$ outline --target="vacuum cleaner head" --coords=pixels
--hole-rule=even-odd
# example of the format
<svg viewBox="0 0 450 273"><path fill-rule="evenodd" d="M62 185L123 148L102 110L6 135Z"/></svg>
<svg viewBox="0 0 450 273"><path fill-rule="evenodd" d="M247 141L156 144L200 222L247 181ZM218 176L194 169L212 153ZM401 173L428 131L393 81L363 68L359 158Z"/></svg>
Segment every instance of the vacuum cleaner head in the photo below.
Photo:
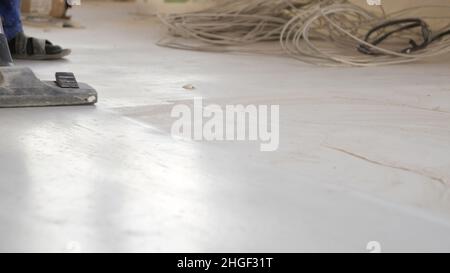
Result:
<svg viewBox="0 0 450 273"><path fill-rule="evenodd" d="M93 88L86 84L78 83L72 73L56 73L56 81L40 81L30 69L25 67L14 67L6 37L4 34L2 25L0 19L0 108L11 107L28 107L51 106L90 105L97 103L97 93Z"/></svg>
<svg viewBox="0 0 450 273"><path fill-rule="evenodd" d="M91 105L96 103L98 98L97 92L93 88L86 84L82 83L77 83L75 77L70 73L56 73L56 81L40 81L30 69L25 67L19 67L9 66L7 67L0 67L0 108L11 107L29 107L52 106L87 105Z"/></svg>

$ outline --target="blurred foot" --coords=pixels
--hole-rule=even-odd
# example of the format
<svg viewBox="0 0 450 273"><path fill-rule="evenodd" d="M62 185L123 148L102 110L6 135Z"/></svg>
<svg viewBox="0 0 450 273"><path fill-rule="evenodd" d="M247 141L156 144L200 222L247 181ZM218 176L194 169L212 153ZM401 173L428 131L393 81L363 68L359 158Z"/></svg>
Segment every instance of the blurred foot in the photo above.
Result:
<svg viewBox="0 0 450 273"><path fill-rule="evenodd" d="M68 49L64 49L57 45L53 45L50 41L31 37L28 37L22 32L8 42L12 57L15 59L36 60L51 60L60 59L70 54L72 50Z"/></svg>

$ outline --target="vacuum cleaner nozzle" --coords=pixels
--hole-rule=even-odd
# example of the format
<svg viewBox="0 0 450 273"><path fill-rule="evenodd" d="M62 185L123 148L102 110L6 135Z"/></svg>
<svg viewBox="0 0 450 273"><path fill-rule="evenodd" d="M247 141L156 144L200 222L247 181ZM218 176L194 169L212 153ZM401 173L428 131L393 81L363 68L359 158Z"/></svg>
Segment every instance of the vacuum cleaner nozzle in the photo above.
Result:
<svg viewBox="0 0 450 273"><path fill-rule="evenodd" d="M96 103L98 98L97 92L93 88L86 84L76 82L74 78L67 82L67 79L61 78L61 74L57 75L57 81L40 81L29 68L23 67L15 67L0 67L0 108L11 107L29 107L52 106L87 105L91 105ZM67 77L67 72L62 75Z"/></svg>

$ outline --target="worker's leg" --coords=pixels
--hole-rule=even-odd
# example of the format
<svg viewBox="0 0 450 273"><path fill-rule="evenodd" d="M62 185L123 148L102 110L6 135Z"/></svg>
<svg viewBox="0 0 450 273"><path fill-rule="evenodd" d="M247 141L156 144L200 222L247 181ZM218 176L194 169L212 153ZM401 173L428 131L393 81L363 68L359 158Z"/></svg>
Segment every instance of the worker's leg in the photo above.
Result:
<svg viewBox="0 0 450 273"><path fill-rule="evenodd" d="M19 33L23 31L22 26L20 15L20 0L0 0L0 15L2 18L5 34L8 40L12 39Z"/></svg>
<svg viewBox="0 0 450 273"><path fill-rule="evenodd" d="M44 39L39 39L26 36L23 31L20 15L20 0L0 0L0 15L2 18L5 34L8 40L9 48L14 59L31 59L35 60L54 59L58 59L70 54L70 50L61 48L60 46L55 45Z"/></svg>

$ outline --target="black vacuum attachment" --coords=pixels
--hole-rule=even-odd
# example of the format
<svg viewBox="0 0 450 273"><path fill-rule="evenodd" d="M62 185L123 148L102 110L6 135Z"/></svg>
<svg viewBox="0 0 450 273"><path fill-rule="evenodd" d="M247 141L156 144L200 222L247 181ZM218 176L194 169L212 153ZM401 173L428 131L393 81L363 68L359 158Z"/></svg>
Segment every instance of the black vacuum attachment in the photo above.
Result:
<svg viewBox="0 0 450 273"><path fill-rule="evenodd" d="M97 93L93 88L86 84L77 82L73 73L57 72L55 81L40 81L30 69L25 67L15 67L13 63L8 46L7 40L4 34L0 20L0 108L15 107L32 107L55 106L86 105L92 105L96 103L98 99Z"/></svg>
<svg viewBox="0 0 450 273"><path fill-rule="evenodd" d="M56 73L56 81L40 81L29 68L23 67L10 67L0 67L0 108L11 107L28 107L51 106L90 105L97 103L97 93L93 88L86 84L82 83L77 83L72 73L64 73L63 75L69 74L69 77Z"/></svg>

